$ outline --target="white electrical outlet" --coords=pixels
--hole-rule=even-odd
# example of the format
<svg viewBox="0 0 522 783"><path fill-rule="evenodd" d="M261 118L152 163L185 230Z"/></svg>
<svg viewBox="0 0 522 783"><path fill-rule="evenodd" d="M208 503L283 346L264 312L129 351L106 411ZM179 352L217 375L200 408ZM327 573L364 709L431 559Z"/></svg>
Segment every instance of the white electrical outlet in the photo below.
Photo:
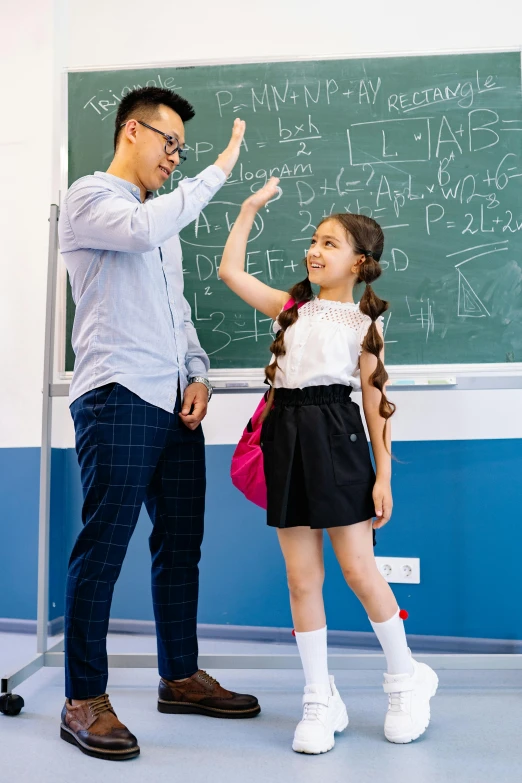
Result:
<svg viewBox="0 0 522 783"><path fill-rule="evenodd" d="M399 583L420 584L420 558L375 557L377 565L380 572L389 583Z"/></svg>

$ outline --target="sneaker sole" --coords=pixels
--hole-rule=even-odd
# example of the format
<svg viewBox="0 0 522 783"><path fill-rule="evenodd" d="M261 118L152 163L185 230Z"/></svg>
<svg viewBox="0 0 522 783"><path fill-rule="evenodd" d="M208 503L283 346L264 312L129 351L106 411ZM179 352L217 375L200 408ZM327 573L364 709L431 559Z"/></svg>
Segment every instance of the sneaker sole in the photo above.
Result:
<svg viewBox="0 0 522 783"><path fill-rule="evenodd" d="M438 688L439 681L437 676L434 672L434 679L432 683L432 687L428 701L428 707L427 720L424 725L421 725L416 733L412 734L402 735L395 737L386 736L386 739L393 744L408 744L420 738L426 731L430 723L431 715L429 700L436 695Z"/></svg>
<svg viewBox="0 0 522 783"><path fill-rule="evenodd" d="M79 748L80 751L86 755L103 760L122 761L134 758L140 755L140 749L138 745L134 748L125 750L104 750L95 750L84 743L67 727L61 723L60 732L61 739Z"/></svg>
<svg viewBox="0 0 522 783"><path fill-rule="evenodd" d="M316 755L328 752L335 746L335 739L333 734L331 740L331 741L324 745L312 745L314 744L294 740L292 746L292 750L298 753ZM349 724L349 721L346 708L340 715L338 720L334 729L334 734L339 733L345 730Z"/></svg>
<svg viewBox="0 0 522 783"><path fill-rule="evenodd" d="M260 714L262 708L258 705L247 710L229 710L207 707L194 704L194 705L181 702L170 702L158 700L158 711L165 714L196 714L211 717L230 719L246 719L255 717Z"/></svg>

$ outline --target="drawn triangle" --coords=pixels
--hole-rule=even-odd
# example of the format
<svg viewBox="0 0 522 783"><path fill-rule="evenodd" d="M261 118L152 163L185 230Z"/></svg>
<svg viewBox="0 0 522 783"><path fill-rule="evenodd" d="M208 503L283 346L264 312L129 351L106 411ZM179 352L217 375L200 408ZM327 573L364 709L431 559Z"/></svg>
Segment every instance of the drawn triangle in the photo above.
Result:
<svg viewBox="0 0 522 783"><path fill-rule="evenodd" d="M471 314L469 315L479 314L481 311L479 303L470 295L471 292L464 285L462 289L463 299L463 310L465 314Z"/></svg>
<svg viewBox="0 0 522 783"><path fill-rule="evenodd" d="M462 317L485 317L490 315L487 309L478 296L465 276L459 271L459 281L458 304L458 315Z"/></svg>

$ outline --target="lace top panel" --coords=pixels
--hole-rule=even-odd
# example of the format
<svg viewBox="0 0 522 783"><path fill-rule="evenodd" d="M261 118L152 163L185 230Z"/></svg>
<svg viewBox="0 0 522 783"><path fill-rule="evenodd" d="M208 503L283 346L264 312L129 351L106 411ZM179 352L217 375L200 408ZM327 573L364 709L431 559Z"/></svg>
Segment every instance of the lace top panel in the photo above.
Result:
<svg viewBox="0 0 522 783"><path fill-rule="evenodd" d="M285 331L285 356L278 358L278 370L275 381L276 387L283 386L287 388L302 388L313 385L330 385L336 383L351 385L356 389L360 388L359 357L362 351L362 344L372 320L361 311L357 303L344 303L314 298L300 307L297 321ZM276 321L275 328L277 332L281 328Z"/></svg>

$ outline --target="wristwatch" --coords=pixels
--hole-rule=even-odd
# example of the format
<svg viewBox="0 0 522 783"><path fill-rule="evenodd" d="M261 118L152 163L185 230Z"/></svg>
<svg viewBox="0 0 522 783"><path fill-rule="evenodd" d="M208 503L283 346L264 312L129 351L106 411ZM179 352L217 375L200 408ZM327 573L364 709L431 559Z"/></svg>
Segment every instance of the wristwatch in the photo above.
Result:
<svg viewBox="0 0 522 783"><path fill-rule="evenodd" d="M208 393L208 402L211 398L213 393L213 388L208 379L202 376L194 376L189 378L189 385L193 383L201 383L205 385L207 389Z"/></svg>

